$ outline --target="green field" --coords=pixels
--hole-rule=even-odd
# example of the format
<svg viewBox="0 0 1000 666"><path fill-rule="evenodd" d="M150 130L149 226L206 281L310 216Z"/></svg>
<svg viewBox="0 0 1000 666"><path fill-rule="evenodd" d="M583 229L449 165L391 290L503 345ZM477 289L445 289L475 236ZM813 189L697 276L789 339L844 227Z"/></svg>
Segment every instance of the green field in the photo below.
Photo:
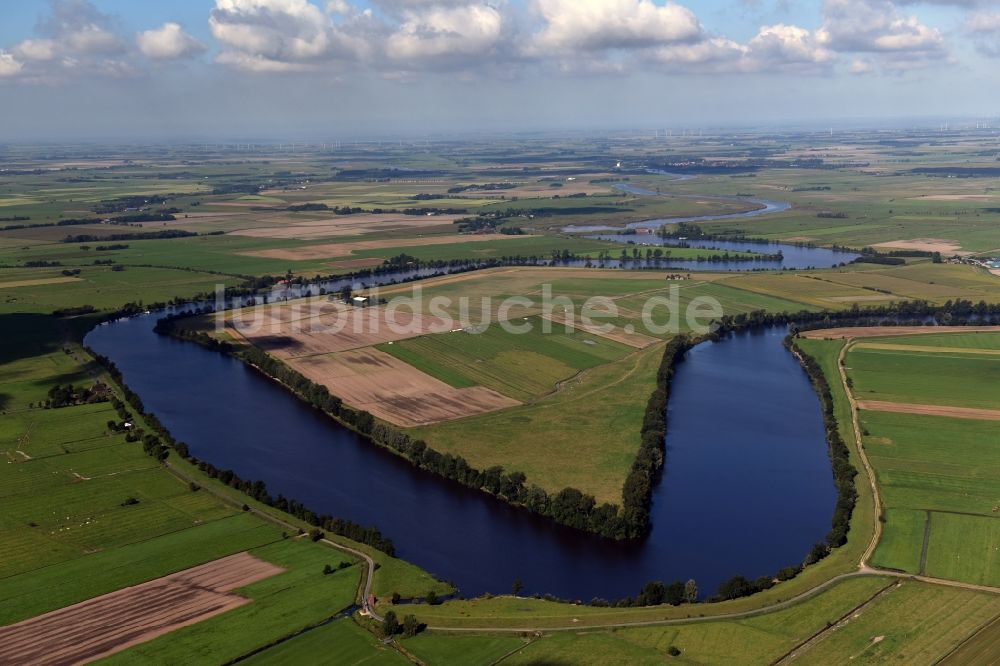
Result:
<svg viewBox="0 0 1000 666"><path fill-rule="evenodd" d="M932 664L959 642L1000 613L1000 596L907 581L881 597L859 613L857 617L841 626L799 656L797 663L812 664L827 664L836 662Z"/></svg>
<svg viewBox="0 0 1000 666"><path fill-rule="evenodd" d="M421 635L383 644L377 624L344 612L355 604L363 567L343 552L293 535L304 524L206 476L175 454L161 465L107 425L119 418L107 402L44 408L51 386L111 381L78 344L100 315L132 301L151 303L242 284L248 276L312 276L349 271L337 259L381 259L404 253L418 262L552 255L566 251L593 258L647 250L561 232L567 224L608 224L745 210L752 204L714 199L748 194L792 202L783 214L703 222L705 232L854 246L923 239L939 247L993 255L1000 253L1000 198L992 178L937 178L909 171L921 166L996 166L978 135L883 143L884 135L856 133L837 141L790 133L705 141L677 136L666 150L637 135L603 139L497 138L488 142L362 143L327 150L238 152L206 146L5 146L0 205L0 228L0 609L0 627L245 550L287 570L238 591L253 602L104 659L111 663L408 663L407 654L426 664L772 663L795 650L798 663L933 663L949 654L950 663L995 663L1000 595L885 576L850 576L785 609L760 611L855 570L874 526L875 506L862 472L848 543L797 576L754 596L716 604L622 608L595 607L508 596L395 606L433 626ZM554 493L569 485L616 504L639 443L639 430L665 340L698 324L679 318L675 331L644 331L643 310L650 298L671 299L682 309L698 297L715 298L727 314L852 308L914 300L1000 302L1000 278L973 266L908 256L905 265L856 264L827 270L731 273L570 269L514 266L423 281L424 298L447 297L454 316L462 297L491 297L490 316L507 296L527 296L535 303L510 310L511 321L534 324L533 333L512 336L499 328L426 335L379 348L454 387L486 386L526 403L503 411L410 430L439 451L460 454L477 469L499 464ZM1000 587L1000 458L995 421L861 411L862 442L875 470L884 510L883 534L869 565L968 584ZM877 337L854 344L845 363L856 399L1000 409L1000 333ZM608 322L654 336L644 350L582 331L541 334L540 299L546 289L579 310L590 297L606 297L618 310ZM391 607L390 596L448 595L452 588L414 565L329 534L332 541L370 554L377 566L372 587L379 612ZM370 212L425 207L455 208L505 230L521 226L528 235L414 246L427 237L459 232L447 219L418 212L400 223L383 224ZM756 152L787 163L819 159L824 166L738 169L677 181L640 167L684 156L728 162ZM859 471L849 404L836 368L843 341L797 340L798 349L818 360L830 382L835 415ZM176 220L48 226L72 218L107 218L170 207ZM317 203L360 209L360 226L343 231L336 211L288 209ZM312 246L379 240L381 247L297 257ZM200 234L166 239L109 241L109 235L165 230ZM533 629L509 634L445 633L434 626ZM82 317L52 317L57 309L85 305L100 312ZM626 180L662 196L624 194L610 184ZM671 258L710 257L712 250L676 248ZM679 624L609 629L606 625L661 621ZM70 234L93 234L95 241L61 243ZM290 259L268 258L267 250L292 251ZM343 560L354 564L331 574L322 570ZM410 290L404 285L380 290L387 296ZM502 186L448 190L476 183ZM609 170L620 159L629 170Z"/></svg>
<svg viewBox="0 0 1000 666"><path fill-rule="evenodd" d="M971 353L910 352L861 347L852 350L848 356L849 376L853 383L853 390L857 399L995 409L1000 409L1000 355L978 355Z"/></svg>
<svg viewBox="0 0 1000 666"><path fill-rule="evenodd" d="M585 370L621 359L634 350L622 344L577 330L569 334L562 326L533 317L517 324L532 327L525 334L512 335L496 324L479 333L459 332L418 337L377 347L454 386L483 385L520 400L528 400L554 391L557 383ZM553 333L544 333L545 325L550 325Z"/></svg>
<svg viewBox="0 0 1000 666"><path fill-rule="evenodd" d="M1000 451L997 446L995 421L871 411L859 413L867 451L876 473L887 514L883 536L872 563L909 572L991 586L1000 583L998 552L1000 545ZM965 407L995 408L1000 402L992 377L997 357L976 350L994 350L1000 341L996 333L957 333L880 338L856 343L845 359L856 398Z"/></svg>
<svg viewBox="0 0 1000 666"><path fill-rule="evenodd" d="M308 541L287 539L273 544L250 550L253 555L283 567L286 571L241 589L239 593L250 598L253 602L131 648L104 660L105 663L133 664L137 662L163 664L192 663L196 662L225 663L302 629L327 620L354 602L357 586L359 565L355 565L328 575L323 574L323 565L339 561L344 556L322 545L314 544Z"/></svg>
<svg viewBox="0 0 1000 666"><path fill-rule="evenodd" d="M304 663L334 666L350 666L363 665L380 666L404 665L412 663L399 652L381 644L371 633L355 624L350 618L343 618L311 630L248 658L243 662L255 666L280 666L291 663Z"/></svg>
<svg viewBox="0 0 1000 666"><path fill-rule="evenodd" d="M660 344L629 356L621 362L599 366L562 385L560 390L523 407L415 429L412 434L427 440L440 451L461 454L474 467L483 469L502 461L512 469L524 472L530 483L536 483L549 492L557 492L566 487L575 487L594 495L598 503L607 502L620 504L622 487L639 445L638 433L662 352Z"/></svg>

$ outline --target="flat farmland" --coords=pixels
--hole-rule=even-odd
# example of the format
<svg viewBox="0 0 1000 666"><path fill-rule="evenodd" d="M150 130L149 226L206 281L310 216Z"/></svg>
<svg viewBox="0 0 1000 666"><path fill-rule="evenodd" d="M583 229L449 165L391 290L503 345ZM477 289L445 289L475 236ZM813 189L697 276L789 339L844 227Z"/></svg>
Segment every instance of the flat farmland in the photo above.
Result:
<svg viewBox="0 0 1000 666"><path fill-rule="evenodd" d="M1000 614L1000 595L978 592L914 582L903 582L895 589L879 598L797 655L794 663L811 664L841 663L850 660L859 663L883 663L934 664L965 638Z"/></svg>
<svg viewBox="0 0 1000 666"><path fill-rule="evenodd" d="M852 348L847 357L848 374L853 383L855 395L859 400L937 405L967 408L1000 409L1000 357L994 354L976 354L970 349L960 352L919 351L919 347L909 347L915 351L862 346Z"/></svg>
<svg viewBox="0 0 1000 666"><path fill-rule="evenodd" d="M288 359L350 350L421 335L440 328L442 323L403 308L393 311L381 306L365 307L344 306L326 301L314 301L310 303L267 306L250 314L236 313L226 322L226 330L281 359Z"/></svg>
<svg viewBox="0 0 1000 666"><path fill-rule="evenodd" d="M198 622L248 603L249 599L231 593L236 589L280 573L283 569L241 553L139 585L105 595L7 627L0 627L0 660L18 663L56 664L89 661L115 653L186 625Z"/></svg>
<svg viewBox="0 0 1000 666"><path fill-rule="evenodd" d="M297 261L312 259L321 259L350 256L365 251L381 251L387 249L488 242L512 245L511 250L518 251L518 245L524 245L531 242L534 236L472 235L444 234L444 235L417 237L405 239L391 238L376 240L363 240L321 244L285 249L254 250L245 253L250 256ZM396 253L389 251L388 256Z"/></svg>
<svg viewBox="0 0 1000 666"><path fill-rule="evenodd" d="M472 466L484 469L496 464L525 473L529 483L537 484L552 494L571 486L594 495L598 502L620 503L623 483L639 447L639 431L649 394L655 383L655 375L662 352L662 345L656 345L636 352L615 363L601 365L562 384L558 391L518 408L412 430L411 435L424 439L441 452L462 455Z"/></svg>
<svg viewBox="0 0 1000 666"><path fill-rule="evenodd" d="M431 424L484 413L518 405L518 401L483 386L455 388L384 352L369 348L330 354L314 355L290 360L289 365L313 381L326 386L334 393L343 397L344 402L353 407L363 409L384 420L402 427L412 427Z"/></svg>
<svg viewBox="0 0 1000 666"><path fill-rule="evenodd" d="M976 373L991 372L996 356L986 353L996 346L997 333L961 331L957 332L875 338L855 344L848 353L845 362L859 406L865 448L875 469L886 513L884 532L872 562L905 571L973 583L998 585L998 549L1000 545L1000 444L994 423L983 416L986 411L961 405L995 405L991 382Z"/></svg>
<svg viewBox="0 0 1000 666"><path fill-rule="evenodd" d="M392 231L411 230L415 231L430 230L440 231L440 227L451 228L455 220L464 216L458 215L438 215L362 214L339 215L317 219L300 218L297 214L290 214L286 217L268 218L259 222L261 226L245 229L233 230L231 234L259 238L283 238L301 240L347 236L355 236ZM262 226L270 223L274 226Z"/></svg>
<svg viewBox="0 0 1000 666"><path fill-rule="evenodd" d="M551 321L552 333L544 333L542 318L532 317L516 323L531 329L521 334L510 333L495 324L480 332L458 331L415 338L379 347L384 351L423 369L430 374L458 382L487 386L519 400L526 400L552 392L557 388L557 383L588 369L624 358L631 351L629 346L581 331L565 332L562 326Z"/></svg>

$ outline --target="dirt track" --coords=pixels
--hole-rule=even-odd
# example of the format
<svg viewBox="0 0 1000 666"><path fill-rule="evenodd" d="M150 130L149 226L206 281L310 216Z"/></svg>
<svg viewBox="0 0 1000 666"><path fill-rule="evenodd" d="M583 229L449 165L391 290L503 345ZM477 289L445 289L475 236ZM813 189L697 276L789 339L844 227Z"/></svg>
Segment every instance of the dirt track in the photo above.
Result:
<svg viewBox="0 0 1000 666"><path fill-rule="evenodd" d="M0 628L0 664L60 665L89 662L248 603L249 599L235 595L231 591L282 572L280 568L243 552L158 579L101 596L12 625Z"/></svg>
<svg viewBox="0 0 1000 666"><path fill-rule="evenodd" d="M900 413L984 420L1000 420L1000 410L932 405L888 402L884 401L857 401L858 408L863 410Z"/></svg>
<svg viewBox="0 0 1000 666"><path fill-rule="evenodd" d="M848 327L817 329L802 332L801 336L808 339L822 339L827 340L851 338L863 338L872 337L920 334L991 332L1000 332L1000 326L883 326L881 327Z"/></svg>

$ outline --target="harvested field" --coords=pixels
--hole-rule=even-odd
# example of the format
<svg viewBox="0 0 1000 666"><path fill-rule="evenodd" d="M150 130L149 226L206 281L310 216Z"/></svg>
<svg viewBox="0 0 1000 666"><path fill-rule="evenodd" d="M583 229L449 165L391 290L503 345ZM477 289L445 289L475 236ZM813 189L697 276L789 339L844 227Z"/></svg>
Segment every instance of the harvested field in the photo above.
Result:
<svg viewBox="0 0 1000 666"><path fill-rule="evenodd" d="M926 346L903 344L875 343L859 343L853 348L858 349L870 349L892 351L915 352L940 353L970 354L981 355L1000 355L1000 349L982 349L962 347Z"/></svg>
<svg viewBox="0 0 1000 666"><path fill-rule="evenodd" d="M961 251L961 246L957 241L945 239L927 238L919 238L910 240L899 240L883 242L874 244L873 247L904 249L932 252L939 252L946 255L967 255L973 253Z"/></svg>
<svg viewBox="0 0 1000 666"><path fill-rule="evenodd" d="M843 327L811 330L802 332L801 336L808 339L835 340L839 339L905 335L918 334L990 332L1000 332L1000 326L883 326L881 327Z"/></svg>
<svg viewBox="0 0 1000 666"><path fill-rule="evenodd" d="M236 595L232 591L282 572L282 568L258 559L247 553L240 553L138 585L120 590L12 625L0 628L0 664L73 664L92 661L248 603L249 599Z"/></svg>
<svg viewBox="0 0 1000 666"><path fill-rule="evenodd" d="M901 403L882 401L858 401L858 407L863 410L945 417L984 420L1000 420L1000 410L934 405Z"/></svg>
<svg viewBox="0 0 1000 666"><path fill-rule="evenodd" d="M461 215L442 215L356 214L339 216L320 220L276 219L272 220L275 224L271 226L233 231L233 235L261 238L300 239L305 240L317 238L344 236L356 236L370 233L440 226L450 226Z"/></svg>
<svg viewBox="0 0 1000 666"><path fill-rule="evenodd" d="M609 330L603 330L601 323L588 325L580 321L572 321L570 324L573 328L627 345L634 348L642 349L652 344L659 342L658 338L635 332L631 332L619 327L614 327ZM564 313L552 312L542 317L560 325L565 325L567 318Z"/></svg>
<svg viewBox="0 0 1000 666"><path fill-rule="evenodd" d="M469 235L449 234L436 236L411 238L386 239L340 243L333 243L297 248L258 250L241 253L247 256L253 256L287 260L303 260L333 258L347 256L358 250L375 250L387 248L409 247L491 241L515 240L529 238L529 235L511 235L497 234Z"/></svg>
<svg viewBox="0 0 1000 666"><path fill-rule="evenodd" d="M327 266L331 268L340 269L353 269L380 266L385 261L380 258L364 258L362 259L357 259L334 261L328 263Z"/></svg>
<svg viewBox="0 0 1000 666"><path fill-rule="evenodd" d="M926 195L919 197L914 197L914 199L918 199L934 201L962 201L967 200L971 201L990 200L995 200L999 198L997 195L987 194L938 194L936 195Z"/></svg>
<svg viewBox="0 0 1000 666"><path fill-rule="evenodd" d="M418 336L431 332L439 332L440 321L404 310L393 311L382 307L357 308L327 301L312 301L307 303L271 308L249 315L237 315L225 324L228 330L279 358L288 359L349 350Z"/></svg>
<svg viewBox="0 0 1000 666"><path fill-rule="evenodd" d="M521 404L515 400L485 387L455 388L384 352L370 348L290 360L289 364L311 380L326 386L350 406L363 409L384 420L402 427L416 427L494 411Z"/></svg>
<svg viewBox="0 0 1000 666"><path fill-rule="evenodd" d="M53 277L49 278L44 278L4 282L0 282L0 289L7 288L11 288L35 286L39 286L53 284L58 284L81 281L81 278L71 277Z"/></svg>

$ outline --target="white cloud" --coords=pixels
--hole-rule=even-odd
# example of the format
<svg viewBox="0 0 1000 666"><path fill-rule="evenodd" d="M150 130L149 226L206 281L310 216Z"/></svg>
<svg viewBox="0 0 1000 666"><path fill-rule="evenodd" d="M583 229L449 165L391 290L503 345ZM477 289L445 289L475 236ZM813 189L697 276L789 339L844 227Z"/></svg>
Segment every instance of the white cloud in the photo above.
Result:
<svg viewBox="0 0 1000 666"><path fill-rule="evenodd" d="M470 5L466 6L436 6L420 11L406 11L404 20L397 30L387 38L386 51L390 57L398 60L463 56L474 57L489 53L499 45L503 30L503 18L496 8L485 5Z"/></svg>
<svg viewBox="0 0 1000 666"><path fill-rule="evenodd" d="M789 69L802 70L819 70L828 68L834 58L833 54L823 47L814 33L803 28L781 24L761 27L757 34L744 45L723 37L712 37L697 43L664 47L654 51L653 56L655 61L670 68L693 72L771 72Z"/></svg>
<svg viewBox="0 0 1000 666"><path fill-rule="evenodd" d="M612 49L630 49L700 41L703 37L703 28L693 12L678 4L657 5L649 0L535 0L534 9L544 20L544 27L535 37L529 48L530 54L541 55L554 52L589 51Z"/></svg>
<svg viewBox="0 0 1000 666"><path fill-rule="evenodd" d="M819 33L822 42L832 50L843 52L868 52L926 54L940 54L945 51L943 38L939 30L922 24L917 17L904 15L894 3L888 0L823 0L823 24Z"/></svg>
<svg viewBox="0 0 1000 666"><path fill-rule="evenodd" d="M178 23L166 22L159 28L147 30L137 34L136 43L142 53L149 58L158 59L176 59L196 55L205 51L206 47L196 39L184 31Z"/></svg>
<svg viewBox="0 0 1000 666"><path fill-rule="evenodd" d="M23 68L23 64L19 61L11 54L0 49L0 77L9 77L19 74Z"/></svg>
<svg viewBox="0 0 1000 666"><path fill-rule="evenodd" d="M819 36L801 27L779 24L762 28L754 38L749 42L750 56L764 64L773 63L779 65L820 65L828 63L833 59L833 54L824 47Z"/></svg>
<svg viewBox="0 0 1000 666"><path fill-rule="evenodd" d="M84 54L108 54L119 53L124 50L125 44L119 37L108 30L93 24L88 24L72 30L61 36L61 41L67 46L69 51Z"/></svg>
<svg viewBox="0 0 1000 666"><path fill-rule="evenodd" d="M26 39L13 48L17 55L26 60L47 61L51 60L56 57L57 51L56 43L50 39Z"/></svg>
<svg viewBox="0 0 1000 666"><path fill-rule="evenodd" d="M214 37L229 48L216 59L221 63L254 71L268 72L306 69L333 60L357 61L370 57L373 47L384 29L369 10L359 12L344 2L333 3L333 8L343 21L336 23L317 6L306 0L217 0L209 18L209 26Z"/></svg>
<svg viewBox="0 0 1000 666"><path fill-rule="evenodd" d="M278 61L314 58L325 54L330 47L328 18L319 8L305 0L216 0L216 6L209 16L209 26L214 37L228 46L248 54Z"/></svg>
<svg viewBox="0 0 1000 666"><path fill-rule="evenodd" d="M1000 11L980 11L971 15L966 22L966 28L969 32L977 34L987 34L1000 33Z"/></svg>
<svg viewBox="0 0 1000 666"><path fill-rule="evenodd" d="M855 58L851 64L849 70L852 74L859 75L868 74L874 71L875 67L870 61L859 58Z"/></svg>
<svg viewBox="0 0 1000 666"><path fill-rule="evenodd" d="M978 11L969 16L964 26L966 31L972 38L979 52L989 57L1000 57L1000 11Z"/></svg>

